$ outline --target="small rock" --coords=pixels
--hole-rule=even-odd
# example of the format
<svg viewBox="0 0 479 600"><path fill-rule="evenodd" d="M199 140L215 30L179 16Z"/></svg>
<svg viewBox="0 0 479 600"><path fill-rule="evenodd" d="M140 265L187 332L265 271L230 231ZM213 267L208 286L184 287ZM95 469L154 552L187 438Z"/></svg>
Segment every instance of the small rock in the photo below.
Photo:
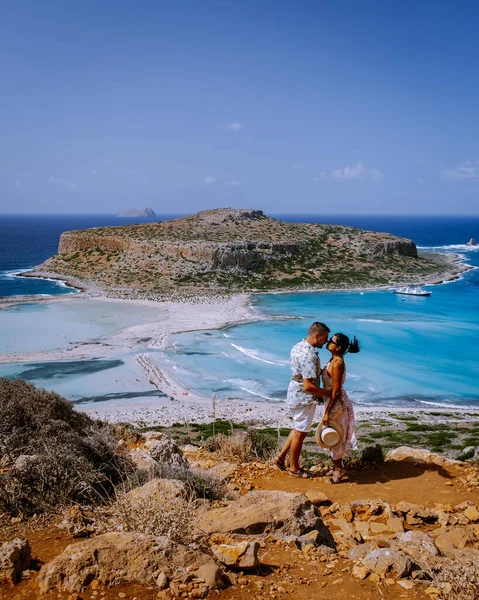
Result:
<svg viewBox="0 0 479 600"><path fill-rule="evenodd" d="M118 594L118 598L123 599L127 597L127 594L123 592L119 592Z"/></svg>
<svg viewBox="0 0 479 600"><path fill-rule="evenodd" d="M412 589L415 585L415 583L413 581L409 580L398 580L397 583L399 585L405 589Z"/></svg>
<svg viewBox="0 0 479 600"><path fill-rule="evenodd" d="M206 586L201 586L201 587L193 589L190 593L190 597L195 598L205 598L208 594L210 589Z"/></svg>
<svg viewBox="0 0 479 600"><path fill-rule="evenodd" d="M318 506L323 505L330 504L330 501L325 493L318 490L309 489L305 493L306 497L308 498L313 505Z"/></svg>
<svg viewBox="0 0 479 600"><path fill-rule="evenodd" d="M357 578L361 580L365 579L369 573L369 569L367 567L360 565L355 565L352 570L352 575Z"/></svg>
<svg viewBox="0 0 479 600"><path fill-rule="evenodd" d="M166 574L162 571L158 576L157 581L156 580L157 585L160 589L164 589L168 588L169 584L169 579Z"/></svg>
<svg viewBox="0 0 479 600"><path fill-rule="evenodd" d="M228 566L232 566L240 568L254 568L258 566L259 562L257 555L260 545L258 541L252 542L245 541L234 545L229 545L225 544L217 545L211 547L212 552L219 561Z"/></svg>
<svg viewBox="0 0 479 600"><path fill-rule="evenodd" d="M31 549L28 541L23 538L16 538L9 542L0 543L0 583L4 583L16 584L21 578L22 572L29 568L31 560Z"/></svg>
<svg viewBox="0 0 479 600"><path fill-rule="evenodd" d="M478 509L474 506L469 506L464 512L464 514L469 520L470 521L474 523L479 522L479 513Z"/></svg>

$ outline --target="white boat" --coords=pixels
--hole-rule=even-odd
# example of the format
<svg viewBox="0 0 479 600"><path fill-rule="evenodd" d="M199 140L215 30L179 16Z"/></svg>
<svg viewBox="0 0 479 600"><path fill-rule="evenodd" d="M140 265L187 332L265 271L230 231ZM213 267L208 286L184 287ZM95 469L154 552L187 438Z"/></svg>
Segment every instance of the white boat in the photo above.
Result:
<svg viewBox="0 0 479 600"><path fill-rule="evenodd" d="M413 287L405 286L394 289L394 293L402 295L425 296L429 296L433 293L431 291L427 291L420 287Z"/></svg>

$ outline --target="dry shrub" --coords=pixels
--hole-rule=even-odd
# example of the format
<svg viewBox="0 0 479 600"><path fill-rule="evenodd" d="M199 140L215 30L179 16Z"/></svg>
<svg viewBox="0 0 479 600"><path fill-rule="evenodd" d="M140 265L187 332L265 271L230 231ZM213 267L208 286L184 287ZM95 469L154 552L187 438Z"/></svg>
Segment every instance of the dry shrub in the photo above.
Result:
<svg viewBox="0 0 479 600"><path fill-rule="evenodd" d="M374 445L366 446L361 453L361 461L369 463L381 463L385 460L383 448L379 443Z"/></svg>
<svg viewBox="0 0 479 600"><path fill-rule="evenodd" d="M114 502L104 511L102 516L96 518L99 532L109 532L113 531L134 532L158 536L165 536L173 541L185 544L189 544L195 539L193 522L194 512L194 502L188 498L174 497L167 495L150 495L146 501L136 501L124 493L118 493Z"/></svg>
<svg viewBox="0 0 479 600"><path fill-rule="evenodd" d="M269 460L274 456L278 448L278 441L273 435L265 434L254 429L250 429L246 431L237 430L230 435L219 434L208 440L206 446L209 450L218 452L223 457L228 460L235 462L242 463L258 460Z"/></svg>
<svg viewBox="0 0 479 600"><path fill-rule="evenodd" d="M39 389L23 380L12 380L0 379L0 448L3 470L0 474L0 511L13 515L29 516L47 512L54 512L74 502L80 504L100 502L112 494L116 484L125 479L134 468L130 460L118 451L118 440L113 433L111 426L74 411L72 403L55 393Z"/></svg>
<svg viewBox="0 0 479 600"><path fill-rule="evenodd" d="M443 595L450 600L479 600L479 550L475 549L468 549L466 550L458 550L441 560L434 568L434 582L440 589L444 589Z"/></svg>

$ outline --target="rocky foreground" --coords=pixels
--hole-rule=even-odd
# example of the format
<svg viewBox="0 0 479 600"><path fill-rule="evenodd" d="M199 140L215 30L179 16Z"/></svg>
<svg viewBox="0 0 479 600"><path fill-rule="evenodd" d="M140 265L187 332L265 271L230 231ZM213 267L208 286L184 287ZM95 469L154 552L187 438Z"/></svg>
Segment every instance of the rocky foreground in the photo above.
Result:
<svg viewBox="0 0 479 600"><path fill-rule="evenodd" d="M324 464L313 469L317 477L306 481L291 478L264 461L241 463L227 461L217 452L189 446L182 451L174 441L160 433L146 433L129 444L128 455L143 471L167 464L178 469L202 468L203 477L226 487L227 497L221 500L191 499L186 481L156 477L123 495L118 511L111 507L106 518L101 509L74 506L60 520L34 527L17 518L3 530L3 538L11 537L0 546L0 598L40 598L45 596L73 600L92 598L240 598L275 599L293 597L304 599L344 597L345 592L355 598L477 598L479 567L479 469L472 464L453 461L433 453L403 447L392 451L384 464L366 464L356 461L350 464L350 482L334 486L327 483ZM171 525L160 535L154 534L161 519ZM381 488L387 499L376 495Z"/></svg>
<svg viewBox="0 0 479 600"><path fill-rule="evenodd" d="M304 289L326 289L435 282L454 277L463 267L446 261L438 255L419 256L414 242L385 233L370 232L350 227L286 222L267 217L259 210L216 209L201 212L187 217L156 223L65 232L61 237L57 255L36 268L32 274L64 277L78 285L94 288L98 287L117 297L158 298L181 296L222 294L237 292Z"/></svg>

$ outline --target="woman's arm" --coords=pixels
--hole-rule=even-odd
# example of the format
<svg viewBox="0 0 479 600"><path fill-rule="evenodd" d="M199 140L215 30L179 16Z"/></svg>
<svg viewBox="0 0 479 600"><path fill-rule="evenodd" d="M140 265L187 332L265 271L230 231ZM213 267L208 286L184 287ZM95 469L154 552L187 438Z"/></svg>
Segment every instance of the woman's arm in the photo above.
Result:
<svg viewBox="0 0 479 600"><path fill-rule="evenodd" d="M328 405L323 417L323 422L329 421L329 414L333 409L337 401L341 398L343 377L344 373L344 360L334 361L331 365L332 388L331 395L331 400Z"/></svg>

